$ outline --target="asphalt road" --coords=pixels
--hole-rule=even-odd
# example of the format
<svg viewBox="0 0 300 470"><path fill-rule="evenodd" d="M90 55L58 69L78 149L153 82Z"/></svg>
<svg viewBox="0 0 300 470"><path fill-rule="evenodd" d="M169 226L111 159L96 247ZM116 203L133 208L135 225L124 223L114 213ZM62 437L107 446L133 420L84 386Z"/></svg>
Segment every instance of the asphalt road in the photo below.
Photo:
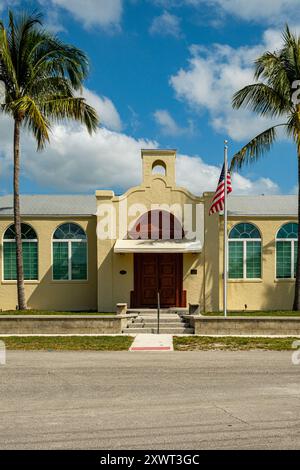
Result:
<svg viewBox="0 0 300 470"><path fill-rule="evenodd" d="M290 353L252 351L246 352L109 353L101 352L8 352L7 366L0 366L0 449L225 449L300 449L300 366L292 366Z"/></svg>

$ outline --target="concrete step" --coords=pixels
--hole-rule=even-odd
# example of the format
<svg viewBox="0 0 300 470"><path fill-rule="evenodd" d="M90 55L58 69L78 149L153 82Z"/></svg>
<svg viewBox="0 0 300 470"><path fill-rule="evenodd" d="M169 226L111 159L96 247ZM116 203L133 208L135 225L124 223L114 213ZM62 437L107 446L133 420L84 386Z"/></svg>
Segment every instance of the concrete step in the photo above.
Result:
<svg viewBox="0 0 300 470"><path fill-rule="evenodd" d="M169 309L160 309L160 312L162 315L165 314L167 315L188 314L188 309L184 308L171 308ZM157 315L157 309L128 309L127 312L129 314L138 314L142 316L145 315Z"/></svg>
<svg viewBox="0 0 300 470"><path fill-rule="evenodd" d="M160 324L164 324L168 325L172 324L181 325L187 323L183 320L179 319L160 319ZM139 319L134 319L132 323L135 324L142 324L140 323L147 324L157 324L157 319L153 318L154 319L143 319L137 318Z"/></svg>
<svg viewBox="0 0 300 470"><path fill-rule="evenodd" d="M186 319L181 317L178 315L170 316L160 316L160 321L169 322L173 322L180 321L178 322L187 321ZM141 321L150 322L157 321L158 317L156 316L139 316L132 319L135 321Z"/></svg>
<svg viewBox="0 0 300 470"><path fill-rule="evenodd" d="M160 316L160 320L163 321L180 321L185 320L181 317L177 315L171 315L169 316ZM157 315L153 316L152 315L146 316L142 315L142 316L135 317L136 319L140 319L143 321L157 321Z"/></svg>
<svg viewBox="0 0 300 470"><path fill-rule="evenodd" d="M144 311L135 318L128 322L127 328L124 331L124 333L136 334L140 333L155 334L157 333L157 312L152 310L147 310L145 314L145 311ZM179 314L173 313L167 313L161 312L160 319L160 334L194 334L194 329L189 327L189 323L184 320Z"/></svg>
<svg viewBox="0 0 300 470"><path fill-rule="evenodd" d="M189 326L184 322L160 322L160 326L162 327L169 328L177 328ZM132 322L134 323L130 323L130 327L137 327L135 328L144 327L153 328L157 327L157 322Z"/></svg>
<svg viewBox="0 0 300 470"><path fill-rule="evenodd" d="M163 334L193 334L194 330L191 328L160 328L160 333ZM156 334L157 332L157 328L134 328L130 327L123 330L123 333L132 334L144 333L147 334Z"/></svg>
<svg viewBox="0 0 300 470"><path fill-rule="evenodd" d="M174 313L170 313L168 314L160 312L160 318L181 318L181 315ZM143 313L138 315L138 317L143 318L157 318L157 312L155 313L147 314L143 314Z"/></svg>

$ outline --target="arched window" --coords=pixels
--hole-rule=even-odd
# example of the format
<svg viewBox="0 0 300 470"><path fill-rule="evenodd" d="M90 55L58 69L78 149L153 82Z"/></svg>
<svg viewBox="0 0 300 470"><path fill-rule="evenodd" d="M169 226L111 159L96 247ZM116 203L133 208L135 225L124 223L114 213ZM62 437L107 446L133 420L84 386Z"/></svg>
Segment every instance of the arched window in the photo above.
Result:
<svg viewBox="0 0 300 470"><path fill-rule="evenodd" d="M229 279L261 279L261 236L259 230L253 224L247 223L240 223L232 229L229 235Z"/></svg>
<svg viewBox="0 0 300 470"><path fill-rule="evenodd" d="M142 215L135 224L132 230L129 231L129 238L136 240L138 239L145 240L180 240L184 238L184 232L180 221L172 213L162 210L152 210Z"/></svg>
<svg viewBox="0 0 300 470"><path fill-rule="evenodd" d="M38 280L38 244L37 235L33 228L29 224L21 223L23 258L24 280ZM3 279L9 281L17 279L16 255L15 226L11 225L6 231L3 238Z"/></svg>
<svg viewBox="0 0 300 470"><path fill-rule="evenodd" d="M287 223L281 227L277 234L276 239L276 279L290 279L295 278L296 272L296 268L298 249L298 223Z"/></svg>
<svg viewBox="0 0 300 470"><path fill-rule="evenodd" d="M57 228L54 234L52 243L53 247L53 280L87 280L87 237L85 231L78 225L74 223L65 223Z"/></svg>

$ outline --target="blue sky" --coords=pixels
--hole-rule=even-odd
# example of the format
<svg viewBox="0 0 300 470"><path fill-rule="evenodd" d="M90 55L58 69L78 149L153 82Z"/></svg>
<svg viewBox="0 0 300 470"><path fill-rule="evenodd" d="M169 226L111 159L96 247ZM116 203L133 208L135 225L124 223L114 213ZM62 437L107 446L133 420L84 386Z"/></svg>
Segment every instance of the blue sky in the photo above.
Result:
<svg viewBox="0 0 300 470"><path fill-rule="evenodd" d="M297 30L300 23L297 0L169 0L50 0L26 1L10 0L9 5L15 8L32 10L35 6L44 13L45 23L66 42L72 43L86 51L91 60L91 72L84 91L87 100L98 109L103 126L94 138L89 138L84 130L72 124L63 124L54 128L51 143L45 152L36 154L31 137L23 133L22 176L22 192L27 193L55 193L76 192L91 193L100 188L112 188L119 192L140 181L140 147L178 148L177 177L179 184L186 185L195 193L214 189L222 160L223 138L229 138L231 155L258 132L271 124L243 111L233 111L230 104L232 93L252 80L252 65L255 58L266 49L274 50L280 46L280 33L286 21ZM240 176L234 176L234 187L237 194L288 193L295 191L297 176L295 147L281 136L274 149L260 162L243 170ZM0 137L1 169L0 177L1 193L11 192L11 124L7 117L1 117ZM6 17L7 1L0 0L1 16Z"/></svg>

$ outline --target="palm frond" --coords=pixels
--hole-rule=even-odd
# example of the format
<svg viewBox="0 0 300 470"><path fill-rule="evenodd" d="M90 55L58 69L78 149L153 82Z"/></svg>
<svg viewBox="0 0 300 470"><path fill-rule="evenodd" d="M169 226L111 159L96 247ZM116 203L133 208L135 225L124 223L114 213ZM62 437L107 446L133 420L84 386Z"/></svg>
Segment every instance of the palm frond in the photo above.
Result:
<svg viewBox="0 0 300 470"><path fill-rule="evenodd" d="M80 122L86 126L87 130L91 133L97 129L99 121L96 111L81 98L75 98L76 92L82 88L84 79L87 77L89 64L86 54L79 49L63 42L54 35L43 29L40 20L41 16L37 13L17 15L9 12L9 27L7 28L0 22L0 79L4 79L7 86L7 95L5 105L1 107L2 111L8 113L18 120L32 131L37 141L39 149L43 147L48 139L52 121L72 119Z"/></svg>
<svg viewBox="0 0 300 470"><path fill-rule="evenodd" d="M75 90L79 90L81 88L83 80L87 77L89 68L88 65L88 60L85 54L77 48L63 43L55 37L43 31L43 37L44 39L35 50L32 59L33 79L40 74L51 72L52 75L59 75L70 80L72 86Z"/></svg>
<svg viewBox="0 0 300 470"><path fill-rule="evenodd" d="M278 117L287 113L291 110L291 104L289 98L282 95L272 88L263 83L258 83L256 84L248 85L234 94L232 103L234 108L238 109L242 107L248 108L262 116Z"/></svg>
<svg viewBox="0 0 300 470"><path fill-rule="evenodd" d="M292 33L287 24L285 30L283 33L283 46L281 51L281 55L284 61L285 66L289 73L290 79L294 81L300 78L300 56L299 52L300 46L300 37L296 33Z"/></svg>
<svg viewBox="0 0 300 470"><path fill-rule="evenodd" d="M277 127L284 126L288 136L293 138L297 145L298 150L300 155L300 103L295 102L295 86L300 77L300 36L291 32L287 25L283 34L283 44L280 49L273 52L267 51L258 58L255 63L255 70L254 79L260 82L246 87L234 94L233 101L233 107L237 109L242 107L250 109L254 112L262 116L267 116L273 118L284 117L285 123L274 126L266 130L254 138L235 155L232 162L232 168L240 168L245 164L255 161L270 149L275 141L277 136Z"/></svg>
<svg viewBox="0 0 300 470"><path fill-rule="evenodd" d="M281 51L274 53L267 52L260 57L256 62L256 68L254 76L255 80L260 80L267 84L271 88L287 100L291 101L292 89L293 83L299 76L295 70L295 66L291 57L290 51L284 52L282 49Z"/></svg>
<svg viewBox="0 0 300 470"><path fill-rule="evenodd" d="M277 135L276 129L277 127L286 126L286 124L279 124L281 125L274 126L266 130L254 138L237 153L234 156L232 160L230 170L239 169L246 164L253 163L263 155L270 150L276 139Z"/></svg>
<svg viewBox="0 0 300 470"><path fill-rule="evenodd" d="M27 128L31 130L36 138L37 144L39 150L43 148L46 142L49 141L49 134L50 126L49 122L47 118L42 112L39 105L32 99L28 96L21 98L14 102L9 103L9 108L13 115L19 118Z"/></svg>
<svg viewBox="0 0 300 470"><path fill-rule="evenodd" d="M296 112L290 115L287 123L287 127L286 131L288 136L290 137L298 144L300 140L300 113L296 111Z"/></svg>
<svg viewBox="0 0 300 470"><path fill-rule="evenodd" d="M18 82L15 68L12 60L11 53L8 43L7 36L5 29L1 25L0 32L0 52L1 74L1 79L5 83L7 92L11 92L14 90L16 95L19 93L19 86Z"/></svg>
<svg viewBox="0 0 300 470"><path fill-rule="evenodd" d="M266 79L267 81L275 70L280 70L283 66L280 55L281 54L274 52L267 51L261 55L255 62L255 69L254 76L255 80Z"/></svg>
<svg viewBox="0 0 300 470"><path fill-rule="evenodd" d="M80 122L85 125L87 129L90 134L98 128L99 122L99 118L94 108L87 104L84 98L70 97L65 97L59 96L51 99L41 104L41 108L44 114L48 119L53 120L60 121L66 119L72 119Z"/></svg>
<svg viewBox="0 0 300 470"><path fill-rule="evenodd" d="M30 82L30 87L28 86L26 90L28 94L37 99L41 100L42 96L44 100L50 99L53 96L60 95L64 96L73 97L74 95L74 91L72 85L70 81L59 76L42 76L37 79Z"/></svg>

